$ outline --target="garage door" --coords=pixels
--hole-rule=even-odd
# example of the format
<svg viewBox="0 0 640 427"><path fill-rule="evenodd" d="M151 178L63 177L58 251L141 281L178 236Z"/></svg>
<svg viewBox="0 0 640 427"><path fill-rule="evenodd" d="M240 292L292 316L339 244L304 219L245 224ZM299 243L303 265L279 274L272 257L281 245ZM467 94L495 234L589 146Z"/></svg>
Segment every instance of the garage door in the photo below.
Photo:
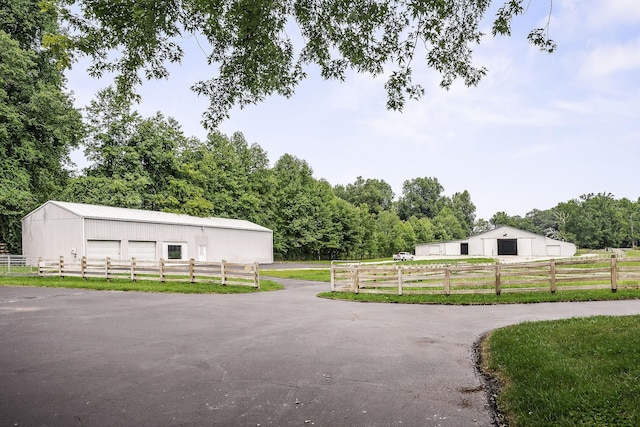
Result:
<svg viewBox="0 0 640 427"><path fill-rule="evenodd" d="M128 252L128 258L135 258L138 260L156 260L156 242L152 241L129 241L128 244L129 245Z"/></svg>
<svg viewBox="0 0 640 427"><path fill-rule="evenodd" d="M112 240L87 240L87 258L97 259L95 258L103 259L107 257L114 259L120 259L120 241Z"/></svg>
<svg viewBox="0 0 640 427"><path fill-rule="evenodd" d="M498 239L497 243L498 249L498 256L507 255L518 255L517 244L517 239Z"/></svg>
<svg viewBox="0 0 640 427"><path fill-rule="evenodd" d="M548 245L547 248L547 252L548 256L560 256L561 254L561 249L560 245Z"/></svg>

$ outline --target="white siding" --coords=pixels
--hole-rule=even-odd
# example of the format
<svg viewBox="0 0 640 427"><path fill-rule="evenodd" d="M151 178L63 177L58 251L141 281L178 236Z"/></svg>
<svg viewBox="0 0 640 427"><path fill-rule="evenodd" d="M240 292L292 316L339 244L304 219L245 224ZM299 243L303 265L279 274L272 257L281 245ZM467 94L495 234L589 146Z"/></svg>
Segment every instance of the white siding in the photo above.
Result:
<svg viewBox="0 0 640 427"><path fill-rule="evenodd" d="M232 262L253 263L251 262L269 263L273 263L273 238L272 233L258 232L243 230L217 229L210 229L209 244L207 250L207 256L210 260L218 262L224 260Z"/></svg>
<svg viewBox="0 0 640 427"><path fill-rule="evenodd" d="M63 255L66 259L72 258L72 249L75 249L78 259L83 255L84 248L82 230L82 219L56 206L45 204L22 219L22 232L23 254L28 257L41 257L47 259L56 259Z"/></svg>
<svg viewBox="0 0 640 427"><path fill-rule="evenodd" d="M442 249L440 244L431 244L433 245L429 245L429 255L442 255Z"/></svg>
<svg viewBox="0 0 640 427"><path fill-rule="evenodd" d="M23 254L32 257L55 258L62 256L69 260L73 248L79 257L109 256L113 258L147 258L152 251L150 242L155 242L153 260L165 256L167 242L184 244L183 258L197 257L212 262L225 261L243 263L273 263L273 234L271 230L249 222L219 218L200 218L152 212L145 219L145 211L85 205L56 202L46 203L23 218ZM114 244L99 243L95 241L119 242L117 251ZM105 217L118 214L119 218ZM152 222L155 218L163 222ZM177 220L185 220L180 225Z"/></svg>

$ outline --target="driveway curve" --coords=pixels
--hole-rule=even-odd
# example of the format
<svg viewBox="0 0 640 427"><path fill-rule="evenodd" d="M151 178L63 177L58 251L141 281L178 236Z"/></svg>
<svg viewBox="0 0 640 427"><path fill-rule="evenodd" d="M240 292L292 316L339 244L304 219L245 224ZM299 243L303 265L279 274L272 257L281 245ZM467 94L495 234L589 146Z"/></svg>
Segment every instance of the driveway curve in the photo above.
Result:
<svg viewBox="0 0 640 427"><path fill-rule="evenodd" d="M371 304L320 299L314 295L329 288L328 284L277 279L287 286L284 291L238 295L196 295L113 292L0 286L0 425L95 426L209 426L489 426L492 422L481 380L475 375L472 344L483 334L495 328L528 320L554 319L578 316L640 314L640 300L627 301L481 306L458 306Z"/></svg>

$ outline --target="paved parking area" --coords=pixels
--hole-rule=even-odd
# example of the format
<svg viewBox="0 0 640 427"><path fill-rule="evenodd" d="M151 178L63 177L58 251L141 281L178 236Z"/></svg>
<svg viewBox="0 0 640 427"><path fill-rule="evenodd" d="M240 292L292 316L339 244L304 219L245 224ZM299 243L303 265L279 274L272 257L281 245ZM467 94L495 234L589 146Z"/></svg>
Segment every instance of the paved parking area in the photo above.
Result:
<svg viewBox="0 0 640 427"><path fill-rule="evenodd" d="M314 296L330 287L326 284L284 280L286 291L243 295L184 295L15 287L0 287L0 426L190 426L215 425L232 426L488 426L491 420L482 384L474 370L472 345L482 334L494 328L523 321L603 314L640 314L640 301L483 306L451 306L372 304L322 300Z"/></svg>

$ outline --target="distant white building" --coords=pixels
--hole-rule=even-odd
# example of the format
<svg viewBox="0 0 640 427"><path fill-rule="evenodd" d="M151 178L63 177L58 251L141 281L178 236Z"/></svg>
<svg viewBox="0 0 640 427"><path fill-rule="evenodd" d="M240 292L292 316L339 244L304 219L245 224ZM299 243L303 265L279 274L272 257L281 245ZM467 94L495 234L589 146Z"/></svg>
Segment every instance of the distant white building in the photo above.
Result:
<svg viewBox="0 0 640 427"><path fill-rule="evenodd" d="M57 258L62 255L67 259L84 257L91 258L135 259L146 260L173 259L218 262L222 260L240 263L273 263L273 231L249 221L220 218L202 218L162 212L63 202L49 201L24 217L22 221L22 235L23 255L29 257Z"/></svg>
<svg viewBox="0 0 640 427"><path fill-rule="evenodd" d="M416 245L415 256L425 256L434 255L438 256L455 255L485 256L489 257L496 256L546 257L569 257L576 254L576 244L557 240L507 226L501 226L492 230L461 240Z"/></svg>

